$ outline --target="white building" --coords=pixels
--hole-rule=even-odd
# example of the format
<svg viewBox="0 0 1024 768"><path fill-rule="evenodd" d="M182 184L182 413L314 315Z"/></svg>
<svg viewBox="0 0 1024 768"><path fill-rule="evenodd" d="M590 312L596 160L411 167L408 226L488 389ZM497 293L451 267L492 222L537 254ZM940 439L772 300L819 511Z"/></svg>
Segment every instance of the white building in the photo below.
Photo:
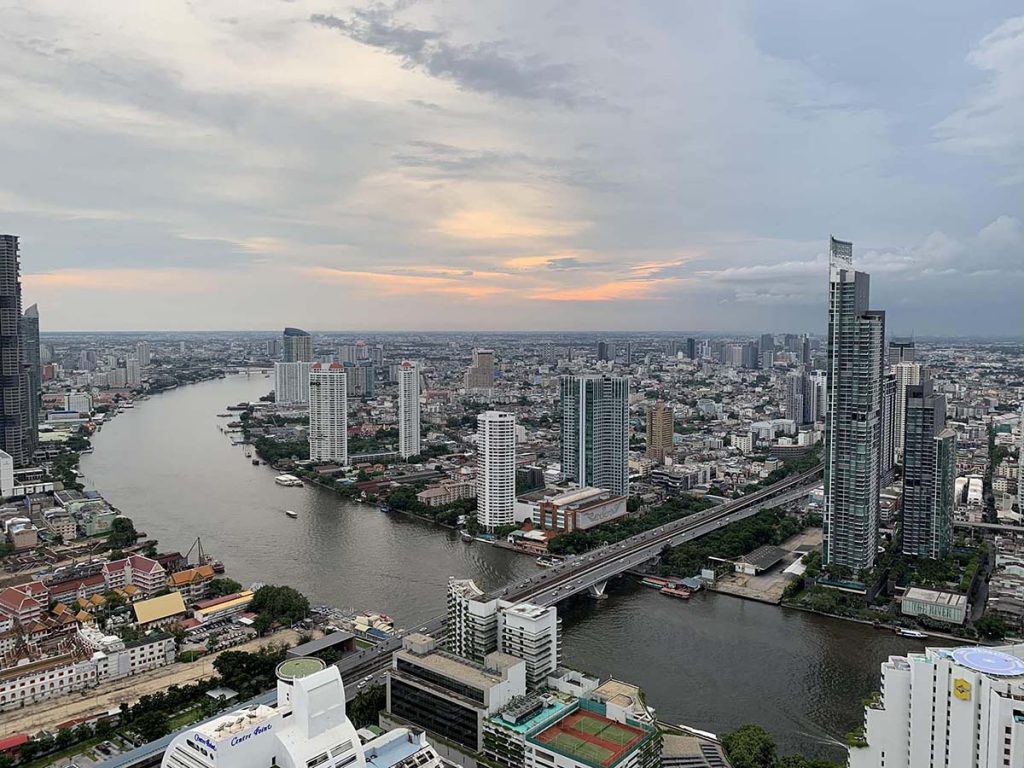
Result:
<svg viewBox="0 0 1024 768"><path fill-rule="evenodd" d="M489 531L502 526L513 524L515 500L515 417L511 413L496 411L487 411L477 417L477 518L480 526Z"/></svg>
<svg viewBox="0 0 1024 768"><path fill-rule="evenodd" d="M13 456L3 451L0 451L0 495L4 498L10 497L13 493L15 485Z"/></svg>
<svg viewBox="0 0 1024 768"><path fill-rule="evenodd" d="M151 353L149 341L139 341L136 346L136 358L141 366L144 367L151 365Z"/></svg>
<svg viewBox="0 0 1024 768"><path fill-rule="evenodd" d="M420 377L419 366L414 362L406 360L401 363L398 369L398 386L399 451L402 458L406 458L420 454Z"/></svg>
<svg viewBox="0 0 1024 768"><path fill-rule="evenodd" d="M92 396L85 392L70 392L65 394L64 401L64 410L79 413L91 413L93 407Z"/></svg>
<svg viewBox="0 0 1024 768"><path fill-rule="evenodd" d="M996 649L980 647L946 648L929 648L923 653L891 657L881 667L883 693L866 706L865 727L866 746L851 748L849 768L1017 768L1024 765L1024 644Z"/></svg>
<svg viewBox="0 0 1024 768"><path fill-rule="evenodd" d="M347 716L344 686L338 669L314 658L288 659L278 667L277 706L272 707L261 704L236 711L191 728L173 739L163 756L162 768L252 768L256 766L278 766L282 768L391 768L402 765L430 768L444 765L433 749L423 738L403 729L389 732L364 744Z"/></svg>
<svg viewBox="0 0 1024 768"><path fill-rule="evenodd" d="M313 461L347 463L348 459L347 442L347 382L344 367L339 363L326 364L314 363L310 370L310 418L309 435L310 457Z"/></svg>
<svg viewBox="0 0 1024 768"><path fill-rule="evenodd" d="M276 403L293 404L309 403L309 387L311 362L276 362L275 367L275 399Z"/></svg>
<svg viewBox="0 0 1024 768"><path fill-rule="evenodd" d="M141 386L141 368L138 359L130 357L125 360L125 380L128 387L136 388Z"/></svg>

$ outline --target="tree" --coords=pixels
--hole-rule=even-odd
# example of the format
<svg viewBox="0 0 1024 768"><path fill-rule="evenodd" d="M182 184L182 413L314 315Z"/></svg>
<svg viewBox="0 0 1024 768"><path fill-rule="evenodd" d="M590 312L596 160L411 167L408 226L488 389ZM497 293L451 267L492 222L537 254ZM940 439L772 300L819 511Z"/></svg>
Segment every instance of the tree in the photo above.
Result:
<svg viewBox="0 0 1024 768"><path fill-rule="evenodd" d="M734 768L777 768L777 750L774 740L766 730L758 725L747 724L725 735L722 740L727 756Z"/></svg>
<svg viewBox="0 0 1024 768"><path fill-rule="evenodd" d="M212 597L219 597L240 592L243 586L237 581L230 578L215 578L209 582L207 592Z"/></svg>
<svg viewBox="0 0 1024 768"><path fill-rule="evenodd" d="M108 543L111 549L117 550L135 545L138 538L138 534L131 519L123 516L119 516L113 520L108 537Z"/></svg>
<svg viewBox="0 0 1024 768"><path fill-rule="evenodd" d="M351 720L357 728L361 728L377 724L380 712L386 708L386 692L383 685L373 685L358 693L349 706L347 711Z"/></svg>
<svg viewBox="0 0 1024 768"><path fill-rule="evenodd" d="M994 640L1000 640L1004 638L1007 632L1008 628L1005 621L1001 617L990 614L984 616L976 622L974 626L982 637Z"/></svg>
<svg viewBox="0 0 1024 768"><path fill-rule="evenodd" d="M156 740L170 732L170 722L167 713L160 710L155 710L144 713L133 721L133 726L140 736L148 742Z"/></svg>
<svg viewBox="0 0 1024 768"><path fill-rule="evenodd" d="M284 624L292 624L302 620L308 616L310 608L308 599L292 587L284 586L265 585L257 590L253 597L251 608L256 613L269 616L271 620Z"/></svg>

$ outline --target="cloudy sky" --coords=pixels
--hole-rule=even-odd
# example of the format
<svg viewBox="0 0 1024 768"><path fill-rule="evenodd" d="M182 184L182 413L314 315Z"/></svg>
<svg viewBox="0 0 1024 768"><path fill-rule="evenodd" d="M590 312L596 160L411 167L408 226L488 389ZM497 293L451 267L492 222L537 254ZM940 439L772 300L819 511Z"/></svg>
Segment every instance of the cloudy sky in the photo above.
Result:
<svg viewBox="0 0 1024 768"><path fill-rule="evenodd" d="M1020 1L988 2L854 0L749 2L578 0L409 0L352 3L333 0L0 1L0 231L21 234L25 300L39 301L44 329L265 329L289 324L315 329L822 330L828 234L854 240L857 266L872 274L873 305L887 310L892 333L1021 334L1024 323L1024 21Z"/></svg>

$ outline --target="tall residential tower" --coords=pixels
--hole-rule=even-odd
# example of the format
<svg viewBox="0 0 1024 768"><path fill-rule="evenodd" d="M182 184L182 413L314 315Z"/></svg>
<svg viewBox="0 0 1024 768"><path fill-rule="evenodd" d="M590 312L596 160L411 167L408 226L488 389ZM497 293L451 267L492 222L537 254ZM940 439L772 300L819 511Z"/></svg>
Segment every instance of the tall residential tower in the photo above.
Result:
<svg viewBox="0 0 1024 768"><path fill-rule="evenodd" d="M497 411L487 411L477 416L477 519L480 526L490 532L499 527L514 524L515 485L515 415L510 413Z"/></svg>
<svg viewBox="0 0 1024 768"><path fill-rule="evenodd" d="M313 338L307 331L292 327L286 327L282 335L282 362L313 362Z"/></svg>
<svg viewBox="0 0 1024 768"><path fill-rule="evenodd" d="M339 363L326 364L316 363L311 366L309 374L309 402L310 418L309 433L310 459L314 461L348 464L347 443L347 385L344 367Z"/></svg>
<svg viewBox="0 0 1024 768"><path fill-rule="evenodd" d="M406 360L401 363L398 370L399 386L398 402L399 436L399 451L402 458L418 455L420 451L421 434L420 429L420 379L419 366L414 362Z"/></svg>
<svg viewBox="0 0 1024 768"><path fill-rule="evenodd" d="M29 373L22 350L22 314L19 266L19 237L12 235L0 235L0 449L11 456L15 467L25 466L31 462L34 440L30 433L31 416L29 409L29 394L30 388Z"/></svg>
<svg viewBox="0 0 1024 768"><path fill-rule="evenodd" d="M628 495L628 439L629 423L628 412L629 378L603 375L562 377L560 388L561 400L561 460L563 476L581 487L590 486L609 490L621 495Z"/></svg>
<svg viewBox="0 0 1024 768"><path fill-rule="evenodd" d="M882 379L884 360L885 312L869 310L869 274L853 270L853 244L831 238L830 245L829 313L827 348L828 412L826 422L825 457L824 562L829 565L849 568L854 573L872 567L877 551L882 427Z"/></svg>

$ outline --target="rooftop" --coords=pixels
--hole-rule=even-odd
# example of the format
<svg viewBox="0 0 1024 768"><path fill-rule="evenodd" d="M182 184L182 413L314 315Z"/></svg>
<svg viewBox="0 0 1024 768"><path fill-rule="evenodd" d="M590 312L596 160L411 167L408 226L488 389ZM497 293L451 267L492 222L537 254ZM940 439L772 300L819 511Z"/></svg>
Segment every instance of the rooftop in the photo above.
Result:
<svg viewBox="0 0 1024 768"><path fill-rule="evenodd" d="M932 590L916 587L910 587L903 596L906 601L906 599L929 603L936 605L945 605L958 608L966 606L967 602L966 596L954 593Z"/></svg>
<svg viewBox="0 0 1024 768"><path fill-rule="evenodd" d="M622 724L590 711L579 709L529 739L533 742L572 758L586 765L596 768L610 768L620 762L646 736L646 732L638 728Z"/></svg>

